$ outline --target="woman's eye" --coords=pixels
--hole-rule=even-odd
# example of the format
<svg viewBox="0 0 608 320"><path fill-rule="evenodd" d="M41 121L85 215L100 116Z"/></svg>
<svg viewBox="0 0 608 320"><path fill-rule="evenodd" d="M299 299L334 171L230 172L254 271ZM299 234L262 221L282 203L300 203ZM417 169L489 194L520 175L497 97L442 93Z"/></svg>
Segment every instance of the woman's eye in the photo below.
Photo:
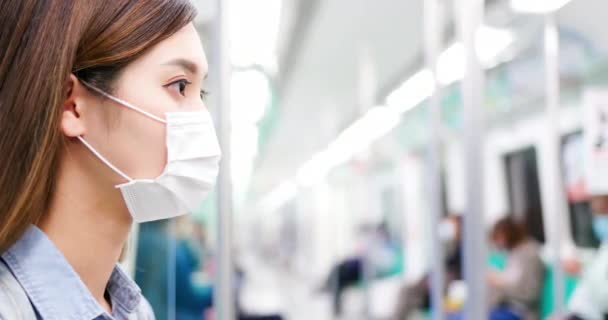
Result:
<svg viewBox="0 0 608 320"><path fill-rule="evenodd" d="M179 79L181 80L177 80L167 85L169 88L174 90L178 93L183 96L185 96L185 91L187 87L187 86L191 84L192 83L185 79Z"/></svg>

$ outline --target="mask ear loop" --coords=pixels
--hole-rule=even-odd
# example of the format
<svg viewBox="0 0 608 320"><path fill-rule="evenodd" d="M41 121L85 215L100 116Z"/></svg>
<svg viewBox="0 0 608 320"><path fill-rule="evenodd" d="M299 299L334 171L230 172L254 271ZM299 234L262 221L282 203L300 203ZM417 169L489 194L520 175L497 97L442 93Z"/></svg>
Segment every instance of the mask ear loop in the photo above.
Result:
<svg viewBox="0 0 608 320"><path fill-rule="evenodd" d="M84 81L80 80L85 86L93 90L109 99L114 101L127 108L131 109L148 117L159 122L166 124L167 122L166 120L146 111L131 104L123 100L113 96L90 84Z"/></svg>
<svg viewBox="0 0 608 320"><path fill-rule="evenodd" d="M112 164L106 159L89 144L82 136L78 136L77 138L98 158L105 164L114 171L125 179L130 182L134 180L124 173L119 169Z"/></svg>

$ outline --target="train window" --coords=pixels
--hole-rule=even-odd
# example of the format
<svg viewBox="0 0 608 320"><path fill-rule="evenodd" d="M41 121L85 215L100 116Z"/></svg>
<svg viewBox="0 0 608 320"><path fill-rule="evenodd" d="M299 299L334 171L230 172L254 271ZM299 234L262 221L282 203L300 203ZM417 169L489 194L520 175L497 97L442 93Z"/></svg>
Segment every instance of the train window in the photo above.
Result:
<svg viewBox="0 0 608 320"><path fill-rule="evenodd" d="M599 247L599 242L592 229L592 213L588 201L588 195L586 191L584 179L583 156L583 133L579 131L564 136L561 140L561 161L564 185L568 199L572 237L576 245L582 247Z"/></svg>
<svg viewBox="0 0 608 320"><path fill-rule="evenodd" d="M545 239L542 207L540 191L536 152L535 148L531 147L522 150L507 154L504 158L505 169L507 178L508 194L510 213L524 222L528 228L528 232L539 242L544 243Z"/></svg>

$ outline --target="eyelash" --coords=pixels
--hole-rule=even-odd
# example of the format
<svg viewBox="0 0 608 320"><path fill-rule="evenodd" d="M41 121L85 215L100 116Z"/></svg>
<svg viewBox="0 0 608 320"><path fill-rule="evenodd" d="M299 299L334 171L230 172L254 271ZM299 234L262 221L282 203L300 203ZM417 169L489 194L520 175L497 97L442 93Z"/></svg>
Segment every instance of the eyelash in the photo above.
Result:
<svg viewBox="0 0 608 320"><path fill-rule="evenodd" d="M185 94L181 91L185 90L188 85L192 84L192 82L191 82L186 79L179 79L168 84L164 87L169 87L176 84L180 84L180 88L178 89L180 94L180 95L185 96ZM209 94L209 92L204 89L200 91L200 96L202 100L206 100ZM183 90L181 87L182 83L184 85Z"/></svg>

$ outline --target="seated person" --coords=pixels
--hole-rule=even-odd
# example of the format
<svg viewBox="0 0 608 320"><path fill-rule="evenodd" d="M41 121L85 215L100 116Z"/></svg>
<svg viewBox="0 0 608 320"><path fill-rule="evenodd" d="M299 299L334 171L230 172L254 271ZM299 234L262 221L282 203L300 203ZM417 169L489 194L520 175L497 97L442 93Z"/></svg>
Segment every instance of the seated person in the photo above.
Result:
<svg viewBox="0 0 608 320"><path fill-rule="evenodd" d="M445 246L445 263L446 267L445 272L446 287L454 281L462 279L461 267L462 257L461 243L462 227L462 217L454 214L444 219L440 224L439 229L439 233ZM409 319L414 311L421 309L430 309L430 275L426 274L421 280L411 285L403 287L400 291L396 309L394 313L393 319L398 320Z"/></svg>
<svg viewBox="0 0 608 320"><path fill-rule="evenodd" d="M539 245L529 235L524 224L511 217L505 217L497 222L491 230L491 241L497 249L507 253L507 263L505 269L501 271L490 271L487 276L490 312L490 320L497 320L501 319L526 320L539 319L540 299L544 275L544 266L539 255Z"/></svg>

